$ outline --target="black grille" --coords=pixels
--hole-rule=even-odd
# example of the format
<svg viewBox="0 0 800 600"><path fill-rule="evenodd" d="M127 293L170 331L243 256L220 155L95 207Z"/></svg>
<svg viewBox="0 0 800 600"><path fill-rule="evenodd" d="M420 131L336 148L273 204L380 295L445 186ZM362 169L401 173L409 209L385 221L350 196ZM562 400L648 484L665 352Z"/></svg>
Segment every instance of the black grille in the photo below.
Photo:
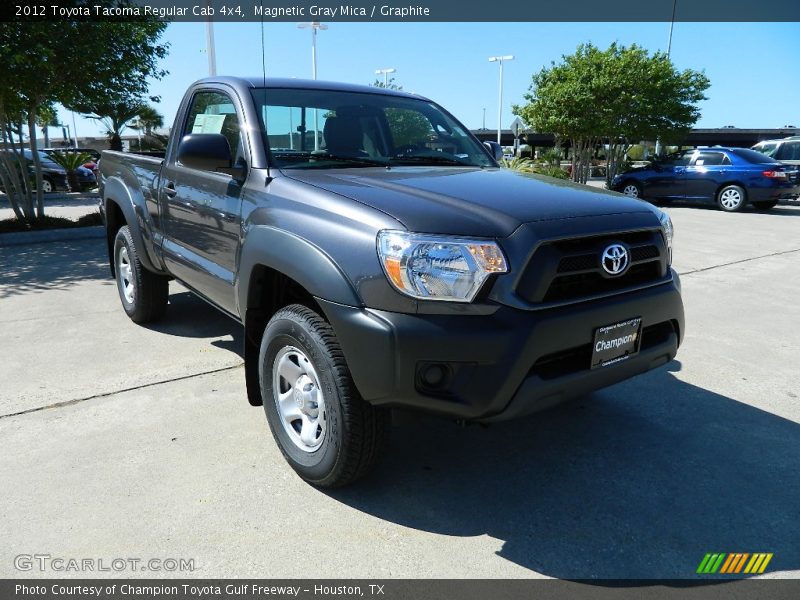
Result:
<svg viewBox="0 0 800 600"><path fill-rule="evenodd" d="M648 260L655 259L660 257L660 252L657 246L651 245L643 246L631 248L631 259L633 263Z"/></svg>
<svg viewBox="0 0 800 600"><path fill-rule="evenodd" d="M556 302L611 292L619 289L647 283L660 277L660 267L658 263L651 262L631 266L624 275L614 278L605 278L598 272L583 273L564 275L554 278L548 290L543 299L544 302Z"/></svg>
<svg viewBox="0 0 800 600"><path fill-rule="evenodd" d="M660 230L639 231L545 242L538 248L529 262L517 286L517 293L531 303L554 303L576 301L594 296L649 284L665 277L667 273L667 253ZM611 276L602 269L601 258L603 250L611 243L621 243L629 249L631 265L621 276Z"/></svg>
<svg viewBox="0 0 800 600"><path fill-rule="evenodd" d="M598 264L599 258L597 254L582 254L584 255L570 256L562 258L559 264L558 271L559 273L566 272L570 272L586 270L590 270L596 268Z"/></svg>

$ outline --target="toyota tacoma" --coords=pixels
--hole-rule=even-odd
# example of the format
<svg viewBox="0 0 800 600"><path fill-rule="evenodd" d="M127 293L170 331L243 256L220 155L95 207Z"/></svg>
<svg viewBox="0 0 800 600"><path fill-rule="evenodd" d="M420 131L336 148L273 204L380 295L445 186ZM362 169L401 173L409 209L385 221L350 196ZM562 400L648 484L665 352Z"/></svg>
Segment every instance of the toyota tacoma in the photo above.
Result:
<svg viewBox="0 0 800 600"><path fill-rule="evenodd" d="M486 422L519 417L615 383L669 362L675 356L685 328L679 280L671 266L673 227L667 214L640 199L498 167L497 146L482 144L448 112L425 97L387 89L291 79L213 77L193 84L182 99L164 157L104 151L101 162L102 203L110 263L124 311L137 324L160 319L167 309L169 280L178 282L244 326L244 372L249 403L262 406L277 445L293 469L308 482L321 487L342 486L366 474L386 448L392 407L413 408L465 421Z"/></svg>

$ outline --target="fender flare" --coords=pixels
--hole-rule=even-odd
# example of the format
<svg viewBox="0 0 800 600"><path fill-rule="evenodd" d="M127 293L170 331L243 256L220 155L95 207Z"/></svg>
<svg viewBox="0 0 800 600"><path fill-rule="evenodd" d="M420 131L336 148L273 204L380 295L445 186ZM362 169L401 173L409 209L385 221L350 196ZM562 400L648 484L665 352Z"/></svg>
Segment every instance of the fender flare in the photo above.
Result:
<svg viewBox="0 0 800 600"><path fill-rule="evenodd" d="M158 266L158 262L154 252L154 242L145 220L145 200L139 190L134 190L136 197L132 197L132 190L119 177L111 176L104 181L103 198L105 214L108 215L108 206L110 202L115 203L121 210L125 219L125 223L129 228L135 245L139 251L139 258L145 267L149 270L160 273L164 270ZM109 256L112 262L113 270L113 257Z"/></svg>
<svg viewBox="0 0 800 600"><path fill-rule="evenodd" d="M239 314L245 315L248 307L252 271L259 264L273 269L294 280L313 296L337 303L352 306L362 306L363 304L350 281L327 253L307 240L284 230L265 225L249 226L240 254L239 275L237 295Z"/></svg>

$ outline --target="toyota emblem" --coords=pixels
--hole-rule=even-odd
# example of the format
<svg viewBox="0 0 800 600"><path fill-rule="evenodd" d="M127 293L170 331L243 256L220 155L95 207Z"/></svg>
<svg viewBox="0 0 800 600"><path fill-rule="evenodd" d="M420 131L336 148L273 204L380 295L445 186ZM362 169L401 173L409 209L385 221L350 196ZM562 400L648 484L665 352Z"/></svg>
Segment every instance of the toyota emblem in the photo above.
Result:
<svg viewBox="0 0 800 600"><path fill-rule="evenodd" d="M629 254L627 249L621 244L611 244L604 249L601 258L602 268L610 275L614 276L621 275L629 267Z"/></svg>

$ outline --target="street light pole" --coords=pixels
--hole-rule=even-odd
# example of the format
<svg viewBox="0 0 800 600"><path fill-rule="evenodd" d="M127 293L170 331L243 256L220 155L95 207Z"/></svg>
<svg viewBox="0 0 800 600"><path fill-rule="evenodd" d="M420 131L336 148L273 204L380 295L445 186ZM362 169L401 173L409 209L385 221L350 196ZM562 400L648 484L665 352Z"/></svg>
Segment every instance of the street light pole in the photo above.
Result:
<svg viewBox="0 0 800 600"><path fill-rule="evenodd" d="M485 130L486 128L486 109L484 106L483 110L483 114L482 129Z"/></svg>
<svg viewBox="0 0 800 600"><path fill-rule="evenodd" d="M677 0L673 0L673 6L668 38L667 58L670 59L671 53L671 48L675 18L676 10ZM660 140L658 137L656 141L655 152L656 156L660 155L661 149L661 145Z"/></svg>
<svg viewBox="0 0 800 600"><path fill-rule="evenodd" d="M209 17L206 22L206 36L208 60L209 76L216 76L216 65L215 42L213 27L213 23ZM207 4L210 8L210 0L209 0Z"/></svg>
<svg viewBox="0 0 800 600"><path fill-rule="evenodd" d="M514 55L505 55L503 56L493 56L488 58L489 62L499 62L499 91L498 114L497 137L497 143L501 144L502 113L503 91L503 65L504 61L509 61L514 59Z"/></svg>
<svg viewBox="0 0 800 600"><path fill-rule="evenodd" d="M296 26L301 29L310 28L312 33L312 47L311 51L312 57L312 79L316 81L317 77L316 44L317 30L327 30L328 26L319 22L310 22L308 23L301 23ZM319 150L318 127L318 112L316 108L314 110L314 146L315 150Z"/></svg>
<svg viewBox="0 0 800 600"><path fill-rule="evenodd" d="M388 88L388 74L397 72L395 68L383 68L381 69L377 69L374 74L378 75L383 74L384 76L384 88Z"/></svg>

